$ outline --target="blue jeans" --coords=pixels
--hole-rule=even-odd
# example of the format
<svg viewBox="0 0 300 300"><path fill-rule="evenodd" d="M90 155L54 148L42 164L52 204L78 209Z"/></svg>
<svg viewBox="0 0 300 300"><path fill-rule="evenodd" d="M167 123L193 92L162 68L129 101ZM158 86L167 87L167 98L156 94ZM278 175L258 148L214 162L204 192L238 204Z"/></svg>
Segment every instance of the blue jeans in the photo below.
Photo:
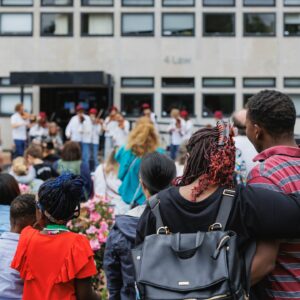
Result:
<svg viewBox="0 0 300 300"><path fill-rule="evenodd" d="M82 157L82 161L88 165L89 165L90 157L90 144L88 143L81 143Z"/></svg>
<svg viewBox="0 0 300 300"><path fill-rule="evenodd" d="M99 164L98 158L99 144L91 144L92 150L92 154L93 166L94 170L96 169Z"/></svg>
<svg viewBox="0 0 300 300"><path fill-rule="evenodd" d="M178 150L179 150L179 145L177 145L171 144L170 147L170 157L174 160L176 159Z"/></svg>
<svg viewBox="0 0 300 300"><path fill-rule="evenodd" d="M24 155L25 147L25 140L14 140L15 146L15 151L14 156L17 157L22 156Z"/></svg>

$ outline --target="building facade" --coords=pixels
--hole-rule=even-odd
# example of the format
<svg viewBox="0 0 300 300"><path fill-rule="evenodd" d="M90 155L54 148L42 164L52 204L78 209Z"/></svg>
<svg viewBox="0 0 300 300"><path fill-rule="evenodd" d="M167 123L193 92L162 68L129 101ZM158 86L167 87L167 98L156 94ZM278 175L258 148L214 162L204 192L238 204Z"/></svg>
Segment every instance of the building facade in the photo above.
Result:
<svg viewBox="0 0 300 300"><path fill-rule="evenodd" d="M291 95L300 118L300 0L0 0L0 119L4 148L11 148L9 117L13 112L15 104L22 99L27 110L36 113L40 110L46 111L49 118L64 123L73 112L76 104L81 103L87 108L94 107L104 111L113 103L129 118L137 117L140 113L142 103L149 102L161 123L168 123L170 108L175 107L188 110L196 124L212 124L215 110L222 111L225 117L229 117L233 111L243 108L249 97L262 89L277 89ZM92 75L96 72L107 75L108 82L85 81L79 74ZM43 72L48 79L33 81L25 74ZM22 84L11 77L16 72L23 72L26 79ZM295 133L300 133L300 123L298 119ZM49 80L56 73L61 80Z"/></svg>

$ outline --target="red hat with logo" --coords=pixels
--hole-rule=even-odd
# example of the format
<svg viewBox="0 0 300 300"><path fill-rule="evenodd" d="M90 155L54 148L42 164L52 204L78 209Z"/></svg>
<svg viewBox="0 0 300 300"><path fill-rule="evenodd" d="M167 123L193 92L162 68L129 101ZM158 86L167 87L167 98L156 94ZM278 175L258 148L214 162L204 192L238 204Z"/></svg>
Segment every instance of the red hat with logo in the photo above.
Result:
<svg viewBox="0 0 300 300"><path fill-rule="evenodd" d="M97 113L97 109L93 108L92 107L89 111L89 114L93 114L96 115Z"/></svg>
<svg viewBox="0 0 300 300"><path fill-rule="evenodd" d="M180 115L182 118L186 118L188 116L188 112L186 110L182 110L181 112L180 110Z"/></svg>
<svg viewBox="0 0 300 300"><path fill-rule="evenodd" d="M77 112L84 111L84 109L82 105L78 104L76 107L76 110Z"/></svg>
<svg viewBox="0 0 300 300"><path fill-rule="evenodd" d="M217 110L216 112L215 110L214 117L215 119L219 119L219 120L223 119L223 112L219 110Z"/></svg>
<svg viewBox="0 0 300 300"><path fill-rule="evenodd" d="M143 105L142 103L142 109L150 109L150 105L148 103L144 103Z"/></svg>
<svg viewBox="0 0 300 300"><path fill-rule="evenodd" d="M40 112L39 115L40 118L45 119L46 119L47 116L45 112Z"/></svg>

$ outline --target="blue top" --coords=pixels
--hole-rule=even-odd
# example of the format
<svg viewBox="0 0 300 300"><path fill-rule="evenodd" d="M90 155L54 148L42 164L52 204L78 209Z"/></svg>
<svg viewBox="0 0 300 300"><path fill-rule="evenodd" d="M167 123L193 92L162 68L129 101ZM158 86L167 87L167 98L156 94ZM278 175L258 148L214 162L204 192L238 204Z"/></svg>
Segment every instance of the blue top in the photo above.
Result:
<svg viewBox="0 0 300 300"><path fill-rule="evenodd" d="M19 234L15 233L8 232L4 232L0 237L0 267L1 265L0 272L0 300L9 300L16 299L21 300L23 292L23 281L21 280L19 272L13 270L10 266L15 254L19 239Z"/></svg>
<svg viewBox="0 0 300 300"><path fill-rule="evenodd" d="M10 231L10 206L8 205L0 205L0 235L2 232L9 231Z"/></svg>
<svg viewBox="0 0 300 300"><path fill-rule="evenodd" d="M120 166L119 165L119 169L118 178L123 182L119 188L119 193L124 201L128 204L132 204L134 202L140 205L144 203L146 199L143 193L142 188L139 182L139 175L141 160L141 158L136 156L130 149L126 149L123 145L116 154L115 158L118 162ZM156 151L160 153L165 153L165 150L159 147Z"/></svg>

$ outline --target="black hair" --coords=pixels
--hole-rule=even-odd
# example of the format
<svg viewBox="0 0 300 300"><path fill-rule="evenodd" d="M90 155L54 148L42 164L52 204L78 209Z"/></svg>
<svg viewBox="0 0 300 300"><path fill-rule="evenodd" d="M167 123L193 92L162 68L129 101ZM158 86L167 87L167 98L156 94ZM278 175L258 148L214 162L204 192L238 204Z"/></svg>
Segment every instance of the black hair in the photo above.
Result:
<svg viewBox="0 0 300 300"><path fill-rule="evenodd" d="M12 224L17 224L22 227L20 228L25 228L26 226L33 225L36 219L36 213L35 196L32 194L24 194L16 197L12 202L10 208L10 217Z"/></svg>
<svg viewBox="0 0 300 300"><path fill-rule="evenodd" d="M293 102L288 95L282 93L277 91L269 90L264 90L253 96L249 100L247 105L248 111L248 117L252 122L257 124L265 129L271 136L276 137L284 135L292 136L294 132L294 128L296 120L296 112L295 107Z"/></svg>
<svg viewBox="0 0 300 300"><path fill-rule="evenodd" d="M143 183L148 190L151 195L153 195L166 188L170 185L172 181L176 176L176 167L174 161L167 156L163 154L157 152L153 152L144 156L142 159L140 169L140 176Z"/></svg>
<svg viewBox="0 0 300 300"><path fill-rule="evenodd" d="M67 222L77 216L76 213L79 213L80 207L80 202L86 201L85 197L83 185L83 181L80 176L77 176L70 173L65 173L55 179L51 179L43 183L40 188L38 194L39 201L38 202L39 207L41 210L49 220L50 222L55 223L55 220L59 221L63 221Z"/></svg>
<svg viewBox="0 0 300 300"><path fill-rule="evenodd" d="M10 205L13 200L19 195L20 195L20 191L19 186L17 182L13 176L9 174L0 174L0 205Z"/></svg>

